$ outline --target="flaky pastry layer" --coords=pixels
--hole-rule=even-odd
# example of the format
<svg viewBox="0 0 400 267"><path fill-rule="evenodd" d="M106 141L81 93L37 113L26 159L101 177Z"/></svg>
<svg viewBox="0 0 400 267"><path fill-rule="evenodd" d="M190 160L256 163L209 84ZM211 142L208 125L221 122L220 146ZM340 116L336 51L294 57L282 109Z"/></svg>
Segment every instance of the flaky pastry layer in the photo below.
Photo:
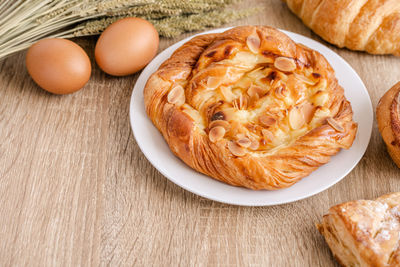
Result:
<svg viewBox="0 0 400 267"><path fill-rule="evenodd" d="M339 47L345 47L354 50L366 51L373 54L392 54L400 56L400 0L292 0L283 0L294 13L310 28L317 34L325 40Z"/></svg>
<svg viewBox="0 0 400 267"><path fill-rule="evenodd" d="M347 202L330 208L328 214L324 215L322 222L317 227L325 239L335 257L342 266L400 266L400 249L399 245L400 237L400 193L392 193L381 197L375 200L362 200Z"/></svg>
<svg viewBox="0 0 400 267"><path fill-rule="evenodd" d="M149 79L144 90L144 97L147 114L163 135L174 154L194 169L229 184L254 189L277 189L290 186L325 163L342 148L349 148L355 137L357 125L352 119L352 109L335 77L334 71L322 55L302 45L295 43L283 33L273 28L262 26L244 26L234 28L222 33L201 35L190 40L177 50Z"/></svg>

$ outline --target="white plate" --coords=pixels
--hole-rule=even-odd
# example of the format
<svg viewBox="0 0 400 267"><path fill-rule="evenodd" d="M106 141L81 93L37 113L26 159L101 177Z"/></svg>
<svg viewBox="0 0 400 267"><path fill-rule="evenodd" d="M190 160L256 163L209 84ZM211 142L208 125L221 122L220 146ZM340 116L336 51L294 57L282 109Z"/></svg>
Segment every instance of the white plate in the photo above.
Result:
<svg viewBox="0 0 400 267"><path fill-rule="evenodd" d="M335 70L339 82L345 89L345 95L352 105L354 113L354 119L358 124L358 133L353 145L349 150L342 150L336 156L332 157L331 161L289 188L272 191L257 191L231 186L213 179L197 172L186 165L172 153L162 136L147 116L144 105L143 90L146 83L151 74L157 70L161 63L168 59L176 49L192 38L188 38L173 45L161 52L143 71L135 84L130 103L130 121L135 138L141 150L154 167L170 180L185 189L191 192L212 200L236 205L251 206L264 206L281 204L296 201L316 194L330 187L346 176L356 165L362 157L368 145L372 130L373 114L371 101L368 93L361 79L345 60L325 46L309 38L290 32L282 31L295 41L303 44L318 51L325 56ZM209 31L204 33L222 32L230 28Z"/></svg>

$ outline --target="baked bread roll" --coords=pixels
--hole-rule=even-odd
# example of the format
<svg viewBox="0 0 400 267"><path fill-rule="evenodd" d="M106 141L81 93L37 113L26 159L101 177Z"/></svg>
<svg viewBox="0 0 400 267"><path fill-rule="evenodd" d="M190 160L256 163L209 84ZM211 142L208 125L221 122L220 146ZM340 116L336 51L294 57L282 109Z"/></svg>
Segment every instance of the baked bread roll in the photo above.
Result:
<svg viewBox="0 0 400 267"><path fill-rule="evenodd" d="M400 56L400 0L283 0L294 13L302 20L304 24L310 28L323 39L341 48L345 47L354 50L366 51L372 54L392 54Z"/></svg>
<svg viewBox="0 0 400 267"><path fill-rule="evenodd" d="M378 104L376 110L376 114L378 125L379 130L387 147L387 149L391 157L398 167L400 167L400 101L400 82L399 82L383 95Z"/></svg>
<svg viewBox="0 0 400 267"><path fill-rule="evenodd" d="M325 239L337 261L343 266L400 266L400 249L399 245L400 237L400 193L393 193L381 197L375 200L361 200L344 203L330 208L328 214L324 215L322 222L317 227Z"/></svg>
<svg viewBox="0 0 400 267"><path fill-rule="evenodd" d="M163 135L173 153L195 170L232 185L256 189L277 189L290 186L325 163L342 148L350 148L355 137L357 125L352 119L352 109L335 77L334 71L324 57L317 52L295 43L283 33L270 27L254 26L241 26L222 33L201 35L192 39L173 53L148 80L144 90L145 107L149 117Z"/></svg>

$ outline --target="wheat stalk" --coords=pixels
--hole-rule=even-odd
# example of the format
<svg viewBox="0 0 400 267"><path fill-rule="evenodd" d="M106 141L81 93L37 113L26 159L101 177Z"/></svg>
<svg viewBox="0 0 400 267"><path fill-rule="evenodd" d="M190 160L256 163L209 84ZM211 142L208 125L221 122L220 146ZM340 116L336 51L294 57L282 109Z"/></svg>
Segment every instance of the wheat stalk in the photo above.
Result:
<svg viewBox="0 0 400 267"><path fill-rule="evenodd" d="M252 13L249 9L236 12L225 8L229 5L234 4L241 0L189 0L185 1L177 0L57 0L1 0L0 5L0 59L18 51L25 49L40 39L53 37L68 38L90 35L99 34L111 23L121 18L128 17L140 17L150 20L162 36L171 37L186 31L200 30L212 26L217 26L227 22L247 16Z"/></svg>

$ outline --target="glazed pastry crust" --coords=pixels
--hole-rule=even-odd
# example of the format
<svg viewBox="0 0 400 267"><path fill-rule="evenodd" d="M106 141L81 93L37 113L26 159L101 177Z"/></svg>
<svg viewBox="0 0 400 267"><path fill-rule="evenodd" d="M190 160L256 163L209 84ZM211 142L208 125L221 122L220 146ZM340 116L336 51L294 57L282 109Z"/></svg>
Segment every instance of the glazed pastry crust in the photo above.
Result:
<svg viewBox="0 0 400 267"><path fill-rule="evenodd" d="M396 0L283 0L288 6L303 22L307 26L325 40L341 48L344 47L354 50L366 51L372 54L392 54L400 56L400 1Z"/></svg>
<svg viewBox="0 0 400 267"><path fill-rule="evenodd" d="M290 186L325 163L342 148L350 148L355 137L357 125L352 119L352 109L336 79L332 68L322 55L306 47L295 43L283 33L270 27L258 26L242 26L217 34L201 35L192 39L173 53L148 80L144 90L145 107L149 117L164 137L173 153L195 170L229 184L254 189L277 189Z"/></svg>
<svg viewBox="0 0 400 267"><path fill-rule="evenodd" d="M378 125L379 130L387 147L388 152L398 167L400 167L400 111L400 82L395 85L388 91L384 94L377 105L376 114Z"/></svg>
<svg viewBox="0 0 400 267"><path fill-rule="evenodd" d="M400 229L400 193L393 193L380 197L375 200L361 200L344 203L330 208L328 214L324 215L322 222L316 226L325 239L335 257L342 266L400 266L400 260L399 237Z"/></svg>

